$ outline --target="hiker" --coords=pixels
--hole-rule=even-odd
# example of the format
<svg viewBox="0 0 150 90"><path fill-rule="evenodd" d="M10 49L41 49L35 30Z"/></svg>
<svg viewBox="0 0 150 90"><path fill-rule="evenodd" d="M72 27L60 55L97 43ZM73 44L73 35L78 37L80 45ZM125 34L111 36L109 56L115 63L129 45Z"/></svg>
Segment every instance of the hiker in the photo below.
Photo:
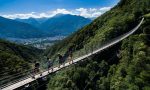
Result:
<svg viewBox="0 0 150 90"><path fill-rule="evenodd" d="M40 63L35 61L34 65L34 69L33 74L34 72L33 78L35 78L35 75L38 73L40 73ZM42 73L39 75L42 76Z"/></svg>
<svg viewBox="0 0 150 90"><path fill-rule="evenodd" d="M35 62L35 71L37 74L40 70L40 63L39 62Z"/></svg>
<svg viewBox="0 0 150 90"><path fill-rule="evenodd" d="M69 56L69 52L68 51L64 54L63 58L63 62L65 62L65 60L67 60Z"/></svg>
<svg viewBox="0 0 150 90"><path fill-rule="evenodd" d="M73 64L73 58L72 60L73 55L72 54L73 50L73 46L71 46L70 48L69 46L68 53L68 57L69 63L70 65L72 61Z"/></svg>
<svg viewBox="0 0 150 90"><path fill-rule="evenodd" d="M32 66L31 76L34 80L35 79L34 74L35 76L35 67L33 63Z"/></svg>
<svg viewBox="0 0 150 90"><path fill-rule="evenodd" d="M60 54L58 54L59 60L59 69L60 67L63 62L63 56Z"/></svg>
<svg viewBox="0 0 150 90"><path fill-rule="evenodd" d="M53 73L53 66L52 68L53 64L53 61L49 58L47 56L47 61L48 59L47 63L48 71L48 74L50 69L51 69Z"/></svg>
<svg viewBox="0 0 150 90"><path fill-rule="evenodd" d="M72 52L69 53L68 61L69 59L69 63L70 65L72 61L73 64Z"/></svg>

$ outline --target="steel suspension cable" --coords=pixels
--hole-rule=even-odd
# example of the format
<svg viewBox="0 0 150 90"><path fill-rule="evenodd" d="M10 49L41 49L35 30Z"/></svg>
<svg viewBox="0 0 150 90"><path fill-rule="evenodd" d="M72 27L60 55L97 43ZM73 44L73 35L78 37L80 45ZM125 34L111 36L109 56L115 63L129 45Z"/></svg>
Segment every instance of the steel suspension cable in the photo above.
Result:
<svg viewBox="0 0 150 90"><path fill-rule="evenodd" d="M12 74L0 79L1 82L3 79L9 79L15 77L23 75L23 74L32 72L33 69L30 69L29 71L17 72L19 73ZM9 78L9 77L10 77L11 78Z"/></svg>

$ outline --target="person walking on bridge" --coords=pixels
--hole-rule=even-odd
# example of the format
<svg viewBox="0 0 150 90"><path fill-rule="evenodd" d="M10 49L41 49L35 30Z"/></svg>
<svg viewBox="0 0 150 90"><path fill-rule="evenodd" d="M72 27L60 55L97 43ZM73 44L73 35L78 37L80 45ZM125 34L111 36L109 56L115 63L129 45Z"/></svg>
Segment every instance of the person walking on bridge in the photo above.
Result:
<svg viewBox="0 0 150 90"><path fill-rule="evenodd" d="M73 57L72 53L70 53L68 58L69 64L73 63L73 60L72 55Z"/></svg>
<svg viewBox="0 0 150 90"><path fill-rule="evenodd" d="M47 56L47 61L48 73L49 73L50 68L53 73L53 66L52 68L53 64L53 61L49 58Z"/></svg>
<svg viewBox="0 0 150 90"><path fill-rule="evenodd" d="M62 55L58 53L59 61L59 69L60 67L63 63L63 56Z"/></svg>
<svg viewBox="0 0 150 90"><path fill-rule="evenodd" d="M73 57L72 59L73 55L72 52L73 54L73 48L76 46L74 45L73 45L69 47L68 52L68 60L70 65L72 61L73 64Z"/></svg>
<svg viewBox="0 0 150 90"><path fill-rule="evenodd" d="M33 73L33 78L35 78L35 75L40 73L40 76L42 76L42 74L40 70L40 63L36 61L35 60Z"/></svg>

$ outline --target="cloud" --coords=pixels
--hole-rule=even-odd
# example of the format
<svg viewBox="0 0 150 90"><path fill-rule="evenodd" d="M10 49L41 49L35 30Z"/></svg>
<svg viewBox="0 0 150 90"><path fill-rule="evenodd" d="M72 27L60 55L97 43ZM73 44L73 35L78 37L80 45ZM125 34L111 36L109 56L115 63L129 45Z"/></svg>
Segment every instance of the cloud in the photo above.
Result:
<svg viewBox="0 0 150 90"><path fill-rule="evenodd" d="M63 9L62 7L62 9L58 9L51 11L39 13L34 12L28 13L17 14L5 15L0 15L1 16L12 19L18 18L25 19L32 17L35 18L49 17L53 17L55 15L60 13L65 14L69 14L82 16L88 18L95 18L101 15L105 12L111 9L111 7L103 7L101 8L79 8L72 10Z"/></svg>
<svg viewBox="0 0 150 90"><path fill-rule="evenodd" d="M91 13L92 12L97 11L97 9L95 8L90 8Z"/></svg>
<svg viewBox="0 0 150 90"><path fill-rule="evenodd" d="M78 15L86 17L90 17L91 12L88 11L90 10L83 8L78 8L80 9L76 9L77 15Z"/></svg>
<svg viewBox="0 0 150 90"><path fill-rule="evenodd" d="M102 8L97 8L99 9L95 8L89 8L91 9L81 8L75 10L79 13L76 15L78 15L88 18L93 18L97 17L101 15L105 12L111 9L111 7L104 7Z"/></svg>
<svg viewBox="0 0 150 90"><path fill-rule="evenodd" d="M101 11L107 11L111 9L111 7L104 7L99 9Z"/></svg>
<svg viewBox="0 0 150 90"><path fill-rule="evenodd" d="M72 12L65 9L58 9L49 13L55 14L55 15L59 13L66 14L72 14Z"/></svg>
<svg viewBox="0 0 150 90"><path fill-rule="evenodd" d="M47 15L43 15L46 13L41 13L38 15L35 13L31 12L31 13L17 14L7 15L1 15L1 16L12 19L19 18L24 19L32 17L36 18L41 17L45 17Z"/></svg>

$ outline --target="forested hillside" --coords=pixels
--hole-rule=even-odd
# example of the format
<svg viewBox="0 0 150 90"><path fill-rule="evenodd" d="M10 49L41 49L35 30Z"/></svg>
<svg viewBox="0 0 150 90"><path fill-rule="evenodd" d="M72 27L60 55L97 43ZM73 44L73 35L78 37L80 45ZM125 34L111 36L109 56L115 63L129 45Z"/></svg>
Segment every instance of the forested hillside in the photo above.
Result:
<svg viewBox="0 0 150 90"><path fill-rule="evenodd" d="M63 41L54 45L48 50L44 53L50 57L55 56L59 52L64 53L70 46L75 45L74 52L82 49L87 46L91 46L94 44L102 43L118 36L134 28L138 24L142 17L145 17L144 23L136 33L128 38L124 40L115 46L112 47L94 56L89 58L86 62L82 62L76 65L70 66L70 67L59 72L52 77L49 82L48 86L48 90L105 90L150 90L150 81L149 83L150 75L150 43L149 45L150 39L149 35L150 33L150 13L150 0L121 0L116 6L109 11L104 14L96 19L89 25L84 27Z"/></svg>
<svg viewBox="0 0 150 90"><path fill-rule="evenodd" d="M9 41L0 40L0 78L4 76L8 76L15 73L20 73L29 69L31 69L31 63L35 62L33 61L38 61L40 60L40 56L43 51L32 47L27 46L19 45L13 43L7 42Z"/></svg>

